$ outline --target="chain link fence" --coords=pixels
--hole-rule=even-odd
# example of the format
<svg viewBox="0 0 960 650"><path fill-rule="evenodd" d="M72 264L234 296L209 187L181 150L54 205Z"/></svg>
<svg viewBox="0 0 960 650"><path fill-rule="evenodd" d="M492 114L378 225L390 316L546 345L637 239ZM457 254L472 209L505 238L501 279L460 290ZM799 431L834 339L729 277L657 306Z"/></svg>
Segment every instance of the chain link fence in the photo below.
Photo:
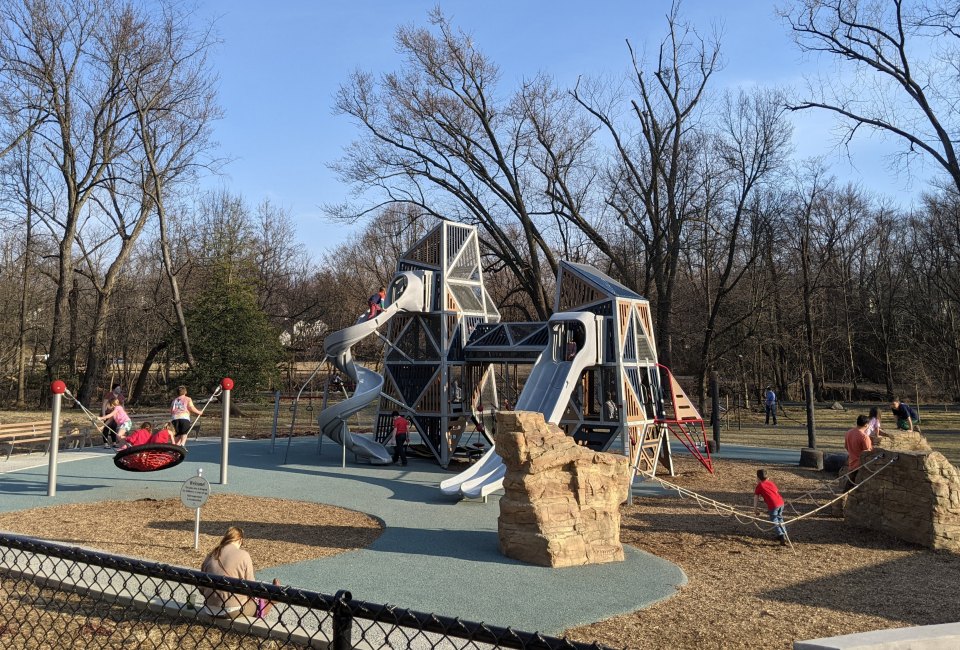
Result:
<svg viewBox="0 0 960 650"><path fill-rule="evenodd" d="M396 648L466 650L488 648L599 650L604 647L394 607L353 600L346 590L332 596L293 588L215 576L198 571L101 553L10 534L0 534L0 649L106 648L182 650L240 648L328 648L332 650ZM216 590L221 600L234 595L230 602L249 603L256 613L247 618L239 612L208 609L204 598Z"/></svg>

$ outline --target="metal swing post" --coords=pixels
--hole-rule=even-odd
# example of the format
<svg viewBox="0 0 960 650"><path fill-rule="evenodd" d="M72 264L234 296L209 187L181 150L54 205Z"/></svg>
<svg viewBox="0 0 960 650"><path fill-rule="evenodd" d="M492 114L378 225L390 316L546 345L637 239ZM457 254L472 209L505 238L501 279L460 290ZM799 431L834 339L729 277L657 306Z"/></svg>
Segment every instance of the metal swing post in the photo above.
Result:
<svg viewBox="0 0 960 650"><path fill-rule="evenodd" d="M50 389L52 394L51 433L49 452L48 479L48 485L47 496L52 497L56 497L57 469L59 442L59 426L62 396L66 390L66 386L64 382L60 380L55 380L51 385Z"/></svg>
<svg viewBox="0 0 960 650"><path fill-rule="evenodd" d="M221 386L223 390L222 409L221 453L220 474L220 481L221 485L228 485L228 467L230 414L231 394L235 382L229 377L224 377L221 382Z"/></svg>

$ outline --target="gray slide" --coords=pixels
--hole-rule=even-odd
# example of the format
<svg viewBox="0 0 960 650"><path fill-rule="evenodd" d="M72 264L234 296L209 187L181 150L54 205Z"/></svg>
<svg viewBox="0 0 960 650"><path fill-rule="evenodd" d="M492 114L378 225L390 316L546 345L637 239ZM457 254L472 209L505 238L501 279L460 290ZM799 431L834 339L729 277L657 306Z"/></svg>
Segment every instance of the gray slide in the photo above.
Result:
<svg viewBox="0 0 960 650"><path fill-rule="evenodd" d="M562 417L572 393L583 370L598 363L599 355L596 316L588 312L556 313L550 319L551 341L534 366L515 407L517 411L543 412L545 422L558 423ZM563 343L556 340L555 329L559 323L583 325L584 340L578 344L576 351L567 351Z"/></svg>
<svg viewBox="0 0 960 650"><path fill-rule="evenodd" d="M384 380L381 375L356 363L352 356L352 346L373 333L398 313L424 311L424 283L421 276L412 272L397 274L391 285L389 294L394 298L387 308L376 317L368 320L363 315L354 325L327 336L324 343L325 351L336 367L356 383L356 388L352 396L339 403L324 409L317 418L321 434L342 445L359 459L368 461L373 464L389 464L393 458L387 449L370 437L349 432L348 419L379 397Z"/></svg>
<svg viewBox="0 0 960 650"><path fill-rule="evenodd" d="M554 314L549 321L551 336L550 342L535 364L514 409L520 411L542 412L547 422L556 424L561 420L572 393L582 373L585 369L600 363L600 329L596 320L600 318L591 313L581 312L565 312ZM480 460L460 474L440 483L441 493L449 495L459 494L463 498L485 498L502 487L505 470L502 460L492 447ZM569 349L560 335L564 329L572 326L578 330L584 340L577 342L576 350Z"/></svg>

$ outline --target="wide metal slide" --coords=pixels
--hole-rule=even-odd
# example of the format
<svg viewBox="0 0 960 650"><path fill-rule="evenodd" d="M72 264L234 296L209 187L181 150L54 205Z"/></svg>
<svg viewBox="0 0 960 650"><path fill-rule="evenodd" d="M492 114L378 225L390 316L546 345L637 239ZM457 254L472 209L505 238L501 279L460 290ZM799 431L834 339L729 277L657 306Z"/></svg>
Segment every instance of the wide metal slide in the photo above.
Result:
<svg viewBox="0 0 960 650"><path fill-rule="evenodd" d="M514 409L543 413L545 421L556 424L560 421L584 370L599 363L602 350L600 318L589 312L561 312L553 315L548 322L551 335L548 345L535 364ZM468 498L484 498L501 488L506 469L495 447L491 447L478 461L465 471L440 483L441 493Z"/></svg>

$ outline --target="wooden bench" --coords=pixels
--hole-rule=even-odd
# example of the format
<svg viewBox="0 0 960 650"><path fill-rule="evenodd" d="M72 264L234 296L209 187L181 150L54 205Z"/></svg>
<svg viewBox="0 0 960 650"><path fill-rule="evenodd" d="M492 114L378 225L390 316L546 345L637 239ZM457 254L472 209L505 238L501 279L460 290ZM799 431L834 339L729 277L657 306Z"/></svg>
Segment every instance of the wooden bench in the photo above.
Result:
<svg viewBox="0 0 960 650"><path fill-rule="evenodd" d="M45 454L49 452L52 432L50 419L29 422L0 425L0 445L7 445L6 461L10 458L15 448L30 448L43 445ZM61 424L58 441L64 449L71 445L75 448L80 448L94 445L89 431L75 427L68 420Z"/></svg>

